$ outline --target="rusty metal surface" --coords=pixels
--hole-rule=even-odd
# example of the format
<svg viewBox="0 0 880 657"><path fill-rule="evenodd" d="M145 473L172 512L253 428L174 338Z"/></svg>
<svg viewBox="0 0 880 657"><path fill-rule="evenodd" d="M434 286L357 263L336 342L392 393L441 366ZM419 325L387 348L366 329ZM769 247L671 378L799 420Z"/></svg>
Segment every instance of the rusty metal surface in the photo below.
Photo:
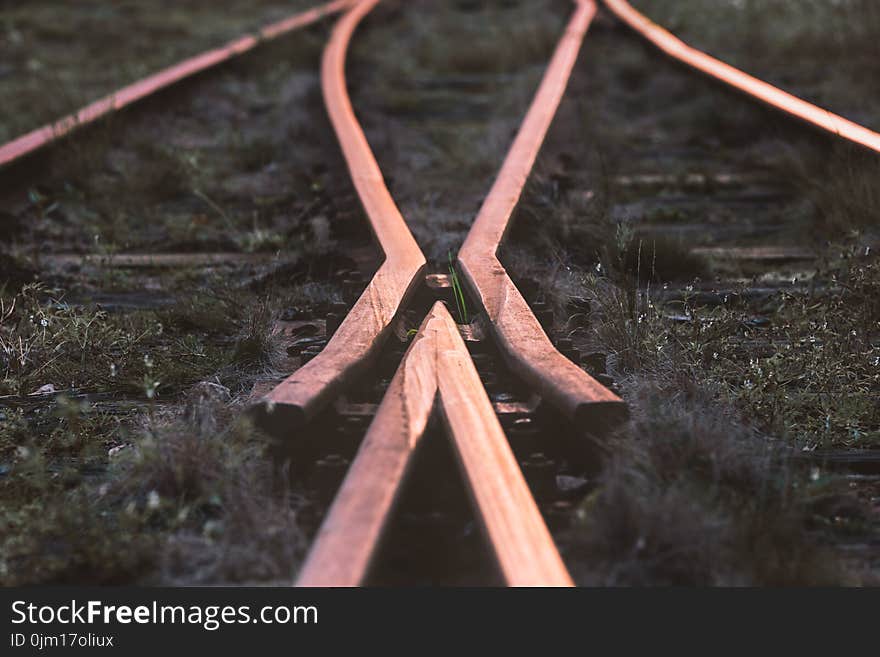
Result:
<svg viewBox="0 0 880 657"><path fill-rule="evenodd" d="M276 387L254 410L261 425L275 435L288 434L293 426L308 419L336 395L375 356L391 329L391 322L419 283L426 262L387 188L380 170L353 110L346 86L344 67L347 48L355 28L365 15L373 9L379 0L364 0L351 8L338 22L324 53L322 64L322 87L326 106L358 195L369 219L370 226L385 256L385 260L327 345L318 355Z"/></svg>
<svg viewBox="0 0 880 657"><path fill-rule="evenodd" d="M479 323L458 326L442 301L433 305L404 356L380 404L352 403L343 408L349 416L373 417L359 450L318 532L296 582L300 586L360 586L367 581L413 460L435 410L441 415L488 546L508 586L572 586L572 582L497 418L532 413L539 403L535 397L526 402L490 402L467 346L484 338ZM380 0L338 0L263 29L261 38L273 38L346 7L323 54L321 80L327 110L361 203L385 260L321 353L266 394L252 409L271 432L284 437L311 418L368 366L391 331L392 323L422 280L426 261L392 198L353 109L346 86L345 58L355 28ZM574 0L575 10L559 42L522 125L460 251L458 262L466 286L487 316L490 330L508 367L580 427L596 431L627 417L624 401L558 352L496 256L565 90L596 8L595 0ZM56 124L10 157L18 157L76 127L257 45L259 38L250 36L170 68L84 110L67 125ZM76 262L133 267L213 265L230 262L249 262L257 256L226 254L130 254L92 261L75 255ZM746 259L779 259L804 255L784 248L703 249L700 255ZM652 41L661 36L676 39L635 12L623 0L606 0L606 4ZM439 294L452 285L449 275L431 274L425 286ZM682 60L690 52L657 44ZM276 330L296 330L302 322L289 322ZM714 66L701 69L719 78ZM800 108L780 107L797 116ZM743 91L762 97L747 84Z"/></svg>
<svg viewBox="0 0 880 657"><path fill-rule="evenodd" d="M207 70L253 49L263 42L275 39L297 29L307 26L330 14L338 12L352 4L353 0L334 0L263 27L257 34L246 35L215 49L210 50L182 61L112 93L51 124L45 125L0 146L0 167L20 159L78 129L187 78Z"/></svg>
<svg viewBox="0 0 880 657"><path fill-rule="evenodd" d="M830 133L880 153L880 134L822 108L818 107L742 71L690 46L636 10L625 0L603 0L610 11L637 33L668 55L768 105Z"/></svg>
<svg viewBox="0 0 880 657"><path fill-rule="evenodd" d="M597 9L593 0L577 0L575 11L546 71L542 82L489 194L485 200L459 254L458 260L466 286L488 315L495 338L508 366L569 417L591 429L617 422L627 414L622 400L557 351L495 254L509 227L512 215L562 97L585 35Z"/></svg>
<svg viewBox="0 0 880 657"><path fill-rule="evenodd" d="M358 586L365 582L404 482L411 458L421 441L434 408L438 405L453 443L482 526L505 582L511 586L571 586L571 581L516 462L456 324L442 302L437 302L427 315L390 384L375 417L310 550L297 582L298 586Z"/></svg>
<svg viewBox="0 0 880 657"><path fill-rule="evenodd" d="M569 586L573 584L514 456L477 371L453 320L443 305L438 303L434 311L441 316L443 332L438 335L436 371L440 409L485 537L505 583L509 586Z"/></svg>

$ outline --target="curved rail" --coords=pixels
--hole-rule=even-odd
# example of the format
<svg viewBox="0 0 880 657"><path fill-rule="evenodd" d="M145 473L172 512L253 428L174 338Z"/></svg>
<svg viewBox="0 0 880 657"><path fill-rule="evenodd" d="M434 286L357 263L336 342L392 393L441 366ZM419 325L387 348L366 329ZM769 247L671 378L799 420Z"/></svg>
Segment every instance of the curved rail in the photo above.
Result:
<svg viewBox="0 0 880 657"><path fill-rule="evenodd" d="M512 146L492 187L461 249L458 258L464 280L489 317L496 340L508 367L537 389L540 394L577 422L591 428L618 422L626 416L626 407L621 399L556 350L497 257L496 253L509 227L512 215L562 97L586 33L596 12L594 0L576 0L576 9L556 50Z"/></svg>
<svg viewBox="0 0 880 657"><path fill-rule="evenodd" d="M856 123L810 103L769 84L690 46L636 10L625 0L603 0L606 6L623 22L666 54L768 105L830 133L880 153L880 134Z"/></svg>
<svg viewBox="0 0 880 657"><path fill-rule="evenodd" d="M364 0L354 5L338 22L324 52L322 64L322 87L326 106L357 192L376 238L385 255L385 260L327 345L318 355L272 390L254 410L260 425L275 435L280 435L310 418L375 356L390 330L391 322L420 281L426 261L390 194L361 127L357 120L347 91L344 68L348 44L358 24L380 0Z"/></svg>
<svg viewBox="0 0 880 657"><path fill-rule="evenodd" d="M20 159L78 129L183 80L252 50L263 42L274 39L311 24L330 14L338 12L350 5L355 0L335 0L263 27L258 33L241 37L225 45L194 56L129 85L80 109L76 112L32 131L0 146L0 167Z"/></svg>
<svg viewBox="0 0 880 657"><path fill-rule="evenodd" d="M401 490L411 459L423 436L434 408L438 406L453 443L480 522L505 584L512 586L569 586L573 585L514 457L455 322L442 302L437 301L423 322L396 373L359 450L309 552L298 579L297 586L355 586L364 585Z"/></svg>

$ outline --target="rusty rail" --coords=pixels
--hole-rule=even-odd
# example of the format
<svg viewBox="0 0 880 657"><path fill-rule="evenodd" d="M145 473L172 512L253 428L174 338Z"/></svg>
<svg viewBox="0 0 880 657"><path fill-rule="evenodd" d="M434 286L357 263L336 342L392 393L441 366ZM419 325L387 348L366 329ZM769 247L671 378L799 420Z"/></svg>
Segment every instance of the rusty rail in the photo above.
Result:
<svg viewBox="0 0 880 657"><path fill-rule="evenodd" d="M367 581L414 456L436 411L443 419L479 521L503 580L509 586L572 586L572 582L514 456L459 329L445 305L438 300L426 316L394 376L311 548L297 580L299 586L359 586ZM422 280L426 261L391 196L353 109L346 86L345 59L356 26L381 0L338 0L262 29L259 36L248 36L170 68L1 148L0 165L25 155L68 132L173 83L255 47L261 39L271 39L345 8L322 55L321 81L325 104L360 201L385 260L323 351L281 383L252 409L260 423L276 435L287 435L316 414L372 362L390 332L393 321ZM490 330L508 367L581 428L593 431L621 421L627 414L622 400L557 351L497 257L526 183L563 96L583 42L597 10L596 0L574 0L575 8L516 137L460 251L458 261L466 285L486 315ZM624 0L604 0L611 10L667 53L770 104L853 141L880 151L880 135L806 103L690 48L636 12ZM173 265L178 259L132 255L125 266Z"/></svg>
<svg viewBox="0 0 880 657"><path fill-rule="evenodd" d="M7 165L32 153L87 125L188 78L252 50L262 43L280 37L300 28L313 24L325 16L338 12L352 4L353 0L334 0L265 26L257 33L243 36L222 46L205 52L187 59L131 84L80 109L74 113L36 129L0 146L0 167Z"/></svg>
<svg viewBox="0 0 880 657"><path fill-rule="evenodd" d="M576 0L575 11L557 48L506 159L459 253L458 260L465 282L488 316L495 338L508 366L569 417L587 428L597 428L617 422L627 414L622 400L557 351L497 257L497 252L509 227L513 213L563 95L586 33L596 12L594 0Z"/></svg>
<svg viewBox="0 0 880 657"><path fill-rule="evenodd" d="M636 10L625 0L603 0L610 11L638 34L669 56L757 100L827 132L880 153L880 134L856 123L801 99L690 46Z"/></svg>
<svg viewBox="0 0 880 657"><path fill-rule="evenodd" d="M434 410L441 413L490 548L507 585L571 586L571 581L517 463L457 327L444 304L436 302L394 376L341 487L313 543L297 582L301 586L357 586L366 582L411 463ZM495 255L562 96L596 6L592 0L577 0L574 14L559 43L530 110L462 250L460 262L467 281L486 312L499 346L513 369L571 417L593 428L625 416L624 402L556 351ZM391 216L402 222L387 193L360 128L348 133L356 125L345 95L345 113L331 107L331 114L365 208L376 202ZM344 93L341 58L356 23L378 2L367 0L341 19L325 58L326 87ZM299 388L284 383L270 395L270 404L293 405L291 393L329 387L319 379L323 365L318 356L287 381L298 381ZM398 238L413 239L405 226L399 227ZM358 303L374 303L375 299L365 294ZM345 339L346 356L351 358L350 340ZM360 314L356 305L346 322ZM335 96L327 94L328 106Z"/></svg>
<svg viewBox="0 0 880 657"><path fill-rule="evenodd" d="M352 7L338 22L325 50L322 63L322 87L326 106L357 192L376 238L385 255L385 260L349 313L320 354L281 383L254 409L258 422L274 435L283 435L310 418L340 391L343 385L361 371L376 354L390 331L391 322L419 283L426 261L392 198L353 109L347 90L344 69L346 53L352 34L363 18L380 0L363 0Z"/></svg>
<svg viewBox="0 0 880 657"><path fill-rule="evenodd" d="M390 324L416 286L426 262L387 189L378 166L352 108L345 81L344 64L348 44L357 25L380 0L366 0L356 5L340 20L325 51L322 69L322 83L327 107L356 188L386 260L324 350L319 355L280 384L253 410L259 423L273 435L283 435L310 418L344 387L376 355L390 328ZM465 279L486 312L497 341L510 368L535 387L540 394L589 429L600 429L625 417L626 409L622 400L557 351L495 256L521 192L565 89L587 29L597 9L593 0L577 0L574 14L558 46L520 132L461 251L460 260Z"/></svg>
<svg viewBox="0 0 880 657"><path fill-rule="evenodd" d="M298 586L356 586L364 584L401 490L410 461L424 434L431 414L437 405L451 437L480 522L506 585L513 586L569 586L573 585L520 470L454 320L442 302L437 302L424 320L395 375L349 471L319 531L297 581Z"/></svg>

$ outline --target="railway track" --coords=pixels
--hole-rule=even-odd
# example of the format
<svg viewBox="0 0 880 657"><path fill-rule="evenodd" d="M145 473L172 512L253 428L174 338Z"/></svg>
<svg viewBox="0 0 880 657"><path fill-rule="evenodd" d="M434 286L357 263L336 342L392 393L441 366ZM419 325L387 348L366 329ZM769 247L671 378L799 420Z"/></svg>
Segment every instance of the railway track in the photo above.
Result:
<svg viewBox="0 0 880 657"><path fill-rule="evenodd" d="M253 50L263 43L271 41L314 23L327 16L340 11L351 4L352 0L336 0L264 26L257 34L243 36L225 45L205 52L180 62L127 86L76 111L48 125L42 126L0 146L0 167L20 160L78 130L187 79L216 67Z"/></svg>
<svg viewBox="0 0 880 657"><path fill-rule="evenodd" d="M592 440L627 419L626 405L598 367L583 366L569 340L551 340L544 322L511 279L497 255L565 91L599 4L590 0L575 0L571 15L518 132L458 254L454 268L437 270L426 259L394 200L358 120L347 89L345 65L350 42L360 22L379 4L379 0L351 0L330 3L263 30L261 37L268 40L342 10L320 65L323 99L355 189L383 258L371 279L350 281L360 292L350 306L341 303L324 324L319 349L294 350L300 365L292 374L256 398L250 410L258 425L278 440L279 451L310 455L305 476L322 499L313 512L319 527L297 579L298 586L350 586L401 581L389 554L412 527L401 527L401 508L431 536L464 519L479 527L483 539L461 549L485 553L465 566L489 583L517 586L569 586L573 584L551 532L557 519L571 513L571 505L557 487L562 462L594 463ZM608 10L671 57L797 119L871 150L880 150L878 134L782 92L683 44L620 0L604 0ZM12 163L53 142L70 131L258 45L260 37L246 38L171 68L54 124L0 148L0 166ZM701 255L759 261L800 260L814 254L704 246ZM425 453L438 458L450 489L444 493L419 493L417 480ZM154 266L164 260L121 256L125 267ZM642 189L665 183L631 176L621 185ZM735 188L743 181L733 174L715 182ZM401 317L414 314L418 328L407 331ZM278 330L296 333L301 323L282 323ZM207 265L224 260L219 256L202 258ZM570 477L570 488L583 487L576 477ZM460 305L476 311L466 318ZM163 266L176 266L172 256Z"/></svg>

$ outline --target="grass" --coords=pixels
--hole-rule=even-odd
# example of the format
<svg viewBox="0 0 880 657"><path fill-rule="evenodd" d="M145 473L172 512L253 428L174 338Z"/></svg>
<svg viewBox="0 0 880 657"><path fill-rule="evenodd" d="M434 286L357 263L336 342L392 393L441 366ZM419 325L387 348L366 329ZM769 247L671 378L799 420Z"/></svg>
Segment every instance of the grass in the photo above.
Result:
<svg viewBox="0 0 880 657"><path fill-rule="evenodd" d="M830 109L877 127L880 116L876 111L876 101L880 88L876 83L878 67L878 47L875 36L880 28L880 7L871 0L846 0L840 3L821 0L750 0L740 3L699 0L671 3L654 0L639 0L635 5L688 41L733 64L744 68ZM818 74L827 68L829 61L833 63L834 75ZM781 61L786 62L784 67L774 65Z"/></svg>
<svg viewBox="0 0 880 657"><path fill-rule="evenodd" d="M631 412L632 420L602 442L603 461L594 492L581 503L575 524L559 543L578 583L616 585L784 585L855 584L871 580L837 546L872 535L870 512L839 475L805 465L801 456L816 449L876 448L880 419L875 408L880 372L877 368L876 254L870 250L874 201L870 183L874 162L843 151L831 158L828 143L813 143L779 128L770 118L653 59L654 52L599 32L585 45L587 60L603 62L576 75L526 190L502 260L516 282L555 309L554 335L570 337L582 353L599 352ZM719 264L691 256L692 240L653 239L656 224L696 225L700 235L725 244L724 229L740 218L763 225L762 205L728 216L720 213L728 193L722 190L632 189L615 184L620 175L710 173L718 171L760 171L766 180L780 178L810 201L779 205L787 233L777 239L821 245L826 256L815 275L816 287L749 297L749 288L772 284L757 280L726 283ZM737 13L725 3L649 3L656 18L679 15L683 24L670 23L684 36L695 35L710 11ZM702 32L690 40L728 58L726 48L742 50L742 15L730 16L716 45ZM788 72L792 54L761 60L765 72ZM722 304L705 304L699 289L733 288ZM789 82L809 87L796 62ZM770 10L779 3L748 3L753 11ZM763 243L758 232L745 243Z"/></svg>
<svg viewBox="0 0 880 657"><path fill-rule="evenodd" d="M0 523L11 529L0 542L0 579L4 584L51 583L214 582L289 578L302 546L291 495L275 488L286 486L286 478L276 476L262 438L237 417L241 393L277 363L278 347L272 332L277 305L266 298L250 301L240 293L219 287L212 296L203 291L167 310L116 314L58 303L43 285L26 285L16 296L3 298L3 321L0 325L4 393L17 396L0 401ZM62 393L36 397L27 394L49 381Z"/></svg>
<svg viewBox="0 0 880 657"><path fill-rule="evenodd" d="M688 0L673 3L654 0L637 0L632 4L691 44L807 100L876 130L880 128L877 45L874 36L880 29L880 8L870 0L845 0L839 3L822 0L750 0L743 2L716 2L712 0ZM713 151L714 161L699 166L748 166L756 170L768 169L797 185L797 191L811 200L812 231L815 242L845 240L856 230L872 240L876 201L871 182L876 177L877 159L841 146L828 158L828 140L820 141L811 131L795 131L774 114L758 112L694 78L670 75L665 67L651 67L634 37L626 46L632 55L613 54L620 62L628 84L593 84L593 93L599 93L620 113L628 113L627 107L653 102L643 92L652 90L671 100L651 109L662 134L675 134L687 128L688 146L703 145ZM631 136L624 127L614 141L624 141ZM596 117L607 125L607 115ZM644 49L653 58L655 50ZM833 75L823 73L831 68Z"/></svg>
<svg viewBox="0 0 880 657"><path fill-rule="evenodd" d="M380 4L373 18L398 35L395 48L388 48L381 30L366 27L353 42L351 76L359 81L352 89L353 102L391 190L416 239L433 265L445 271L448 252L458 250L483 197L487 192L548 61L570 7L555 0L527 3L440 4L419 0L400 12L399 5Z"/></svg>
<svg viewBox="0 0 880 657"><path fill-rule="evenodd" d="M829 494L818 480L814 482L804 473L791 468L783 447L748 426L707 387L678 380L641 380L626 391L633 421L609 440L609 455L594 491L581 505L566 556L576 565L575 577L583 584L643 586L755 586L834 585L848 580L833 557L814 541L805 540L805 529L811 527L814 505Z"/></svg>
<svg viewBox="0 0 880 657"><path fill-rule="evenodd" d="M305 495L262 437L239 416L256 380L278 374L279 346L274 331L278 316L320 317L343 296L338 272L352 270L353 261L339 253L368 243L336 146L321 108L317 74L324 27L273 44L140 107L64 141L0 193L0 212L8 231L0 271L0 527L0 583L194 584L290 582L304 547L298 512ZM164 39L197 49L296 10L297 4L270 1L229 5L219 17L214 6L202 1L157 12L155 2L84 2L62 8L36 0L30 14L4 13L0 29L12 24L48 62L61 45L41 43L34 24L63 24L62 15L82 16L82 29L100 42L101 29L119 30L129 19L143 28L127 46L127 55L145 69L185 53L163 49ZM216 251L272 253L266 264L144 269L83 265L49 269L44 254L180 253ZM67 44L59 73L89 97L143 73L82 59L81 43ZM40 107L27 118L35 122L61 109L25 87L47 84L38 74L25 81L15 73L0 79L10 98ZM101 80L89 78L93 62L107 69ZM39 18L51 5L62 14L51 22ZM152 43L149 57L138 48L141 35ZM205 36L182 39L178 27ZM48 383L56 393L30 396ZM0 133L21 127L4 121Z"/></svg>
<svg viewBox="0 0 880 657"><path fill-rule="evenodd" d="M163 108L150 103L68 139L47 154L39 172L20 172L0 196L10 226L21 226L10 234L11 244L47 240L69 251L90 252L153 250L158 246L171 251L212 250L294 252L303 244L289 236L307 236L315 214L328 214L329 196L325 193L327 164L336 160L309 133L315 115L327 121L317 110L317 77L314 64L323 41L313 30L267 45L231 65L200 78L201 95L189 83L162 96ZM241 112L260 112L261 122L241 122ZM292 144L293 148L275 149L280 134Z"/></svg>
<svg viewBox="0 0 880 657"><path fill-rule="evenodd" d="M877 447L880 436L876 398L880 377L878 364L876 286L880 278L876 258L857 257L833 274L843 290L837 295L778 295L763 302L762 312L773 319L769 326L752 327L754 309L734 298L717 308L685 303L679 306L660 303L662 285L654 289L631 278L572 271L556 294L590 301L590 326L568 333L583 350L608 354L608 367L629 406L633 420L603 442L604 462L594 493L583 502L572 530L560 540L578 582L593 585L743 585L760 586L854 584L862 574L845 566L833 543L869 532L870 514L839 476L799 465L792 459L795 452L820 448Z"/></svg>
<svg viewBox="0 0 880 657"><path fill-rule="evenodd" d="M0 393L10 395L26 395L49 383L59 390L125 391L131 394L141 390L146 376L154 376L164 382L164 387L174 390L188 379L192 380L216 368L223 359L222 349L200 342L194 334L167 330L155 312L142 312L119 316L86 307L70 305L64 301L63 295L37 284L25 285L18 294L3 299L4 312L0 333Z"/></svg>
<svg viewBox="0 0 880 657"><path fill-rule="evenodd" d="M47 311L44 306L29 305L36 289L24 288L7 320L21 312L38 314L17 319L40 328L23 335L17 323L13 329L21 337L12 374L8 371L4 385L30 393L31 382L62 376L73 388L104 389L140 398L126 415L115 401L107 411L104 402L89 403L72 394L0 407L0 459L6 471L0 482L4 525L13 529L0 544L0 580L9 583L114 583L138 581L142 577L178 582L198 574L181 572L184 554L218 577L283 578L294 565L299 536L287 495L278 496L272 488L272 461L264 456L262 440L247 425L235 419L238 403L232 391L247 390L256 376L275 362L277 347L271 335L272 305L263 300L225 321L239 324L238 337L225 347L210 347L211 334L181 333L181 322L164 326L154 318L143 332L128 333L131 316L121 318L80 310ZM57 354L51 366L43 366L45 352ZM180 412L175 410L181 392L186 390ZM231 557L235 550L249 559ZM189 388L200 376L205 380Z"/></svg>
<svg viewBox="0 0 880 657"><path fill-rule="evenodd" d="M644 291L589 274L584 275L581 294L593 302L592 346L611 353L615 373L622 377L639 373L663 376L676 369L688 369L695 379L716 382L727 400L765 432L799 448L875 446L880 438L880 417L873 402L880 376L877 363L876 333L879 319L876 299L879 276L876 257L864 257L863 251L850 254L853 259L818 277L835 281L842 288L836 294L780 292L762 301L759 309L740 299L736 291L721 306L699 306L686 298L679 304L661 304L662 289ZM767 323L754 321L755 317L770 317Z"/></svg>
<svg viewBox="0 0 880 657"><path fill-rule="evenodd" d="M323 39L306 35L261 57L249 58L174 98L173 106L88 133L102 143L72 139L39 177L4 197L0 210L16 229L1 264L0 393L17 396L0 407L0 527L0 579L4 583L196 583L289 582L305 545L299 517L303 494L238 411L252 383L279 362L272 327L280 308L286 317L317 318L342 298L337 275L353 265L338 253L359 245L346 226L362 223L343 183L335 143L320 112L315 69ZM563 548L580 582L620 584L792 584L851 583L831 545L842 532L860 537L865 517L834 476L795 465L792 449L877 445L877 264L856 246L823 274L841 288L840 294L778 295L756 307L736 297L717 308L659 303L665 283L685 285L712 272L679 241L642 239L609 211L621 198L612 181L641 152L615 148L618 127L582 98L601 98L611 115L638 102L617 95L615 59L584 77L609 83L609 93L575 86L580 102L566 101L557 139L534 176L503 259L514 276L534 279L539 297L554 303L559 328L583 349L601 351L632 409L633 421L607 440L605 467ZM540 12L530 3L393 7L356 40L352 57L355 102L394 194L421 244L441 267L468 228L532 93L569 7L548 2L548 20L527 20ZM271 269L169 272L66 272L32 286L41 251L109 252L170 249L181 251L219 250L281 252ZM800 176L830 234L868 232L875 203L869 167L825 162L838 177L823 187L822 169L809 163ZM719 117L713 102L669 104L656 123L635 123L629 146L672 131L724 130L721 146L695 138L684 144L709 148L719 167L739 160L726 151L761 121L750 113ZM168 307L119 313L65 302L64 287L73 292L161 289L174 299ZM642 56L626 54L625 86L633 92L653 83ZM461 323L470 319L456 270L448 263ZM48 382L64 392L38 399L27 395ZM49 109L28 90L4 95ZM385 48L390 33L414 35L397 49ZM188 26L198 3L168 18ZM570 321L586 300L591 321ZM452 92L440 93L430 84L440 76ZM671 85L677 98L689 98L689 86ZM773 347L759 352L747 346L756 339ZM753 324L756 315L773 317L771 324ZM498 38L472 40L487 29Z"/></svg>
<svg viewBox="0 0 880 657"><path fill-rule="evenodd" d="M226 4L223 12L217 12L212 4L204 1L181 3L164 0L122 0L109 4L100 0L85 0L61 5L50 0L32 0L24 7L4 7L0 16L0 35L4 56L0 87L7 111L0 120L0 142L4 142L28 130L57 118L124 85L183 58L212 47L311 4L303 0L259 0L255 2L232 1ZM117 36L126 34L124 44Z"/></svg>
<svg viewBox="0 0 880 657"><path fill-rule="evenodd" d="M236 342L233 357L234 362L239 366L269 370L273 370L280 363L281 353L280 347L273 333L275 323L279 318L278 307L273 299L266 297L257 302L245 320L243 328Z"/></svg>
<svg viewBox="0 0 880 657"><path fill-rule="evenodd" d="M135 500L138 511L150 515L149 522L169 530L159 554L161 562L159 578L173 584L214 582L283 580L289 578L304 546L295 514L296 508L284 479L274 472L272 462L263 455L268 445L238 413L231 391L216 381L208 380L194 387L187 394L180 414L149 426L122 463L117 493L124 500Z"/></svg>
<svg viewBox="0 0 880 657"><path fill-rule="evenodd" d="M458 319L460 324L468 324L469 320L467 307L464 293L461 282L456 269L452 252L450 251L448 255L448 269L451 281Z"/></svg>
<svg viewBox="0 0 880 657"><path fill-rule="evenodd" d="M667 245L669 256L652 254L627 228L571 202L571 195L550 195L540 176L532 184L503 260L517 281L540 281L541 297L556 307L556 330L574 339L582 350L608 354L609 372L621 387L634 419L603 445L607 454L595 492L583 504L571 533L561 539L566 559L579 583L613 585L805 585L857 583L861 575L848 570L830 544L867 530L867 510L847 494L846 483L822 472L815 479L790 460L795 449L875 447L880 423L875 402L880 372L874 364L877 353L877 260L855 247L833 269L817 275L818 280L835 280L843 289L841 294L774 295L755 308L735 294L721 307L698 306L687 293L683 304L664 305L662 301L671 282L692 290L694 274L707 275L707 263L690 260ZM587 327L575 320L585 299L591 309ZM772 317L770 326L750 324L756 315ZM775 346L755 351L751 340ZM843 509L834 524L827 509Z"/></svg>
<svg viewBox="0 0 880 657"><path fill-rule="evenodd" d="M813 227L816 238L826 240L861 239L868 244L877 239L876 220L880 213L880 193L875 182L880 174L880 160L875 156L840 144L833 151L830 157L817 154L811 158L799 158L793 155L785 160L789 171L793 171L796 186L811 203L813 210Z"/></svg>
<svg viewBox="0 0 880 657"><path fill-rule="evenodd" d="M558 18L542 21L527 20L524 14L521 20L490 21L494 14L500 9L522 14L521 7L503 8L487 3L476 11L468 12L464 21L459 23L460 39L455 47L440 47L431 38L437 25L432 25L431 18L420 19L416 26L417 32L414 36L418 44L415 51L415 65L431 69L441 74L472 74L501 73L544 61L547 52L552 51L556 41L556 29L560 27Z"/></svg>
<svg viewBox="0 0 880 657"><path fill-rule="evenodd" d="M289 580L304 547L295 514L296 506L283 481L274 474L271 462L263 456L264 442L246 423L237 420L230 391L216 382L206 381L192 389L180 414L153 422L131 436L132 443L117 456L101 459L108 472L102 484L86 482L71 489L64 477L43 477L44 466L35 450L0 485L4 506L2 514L3 525L12 528L0 542L0 579L4 584L29 583L69 583L116 584L138 582L181 584Z"/></svg>

